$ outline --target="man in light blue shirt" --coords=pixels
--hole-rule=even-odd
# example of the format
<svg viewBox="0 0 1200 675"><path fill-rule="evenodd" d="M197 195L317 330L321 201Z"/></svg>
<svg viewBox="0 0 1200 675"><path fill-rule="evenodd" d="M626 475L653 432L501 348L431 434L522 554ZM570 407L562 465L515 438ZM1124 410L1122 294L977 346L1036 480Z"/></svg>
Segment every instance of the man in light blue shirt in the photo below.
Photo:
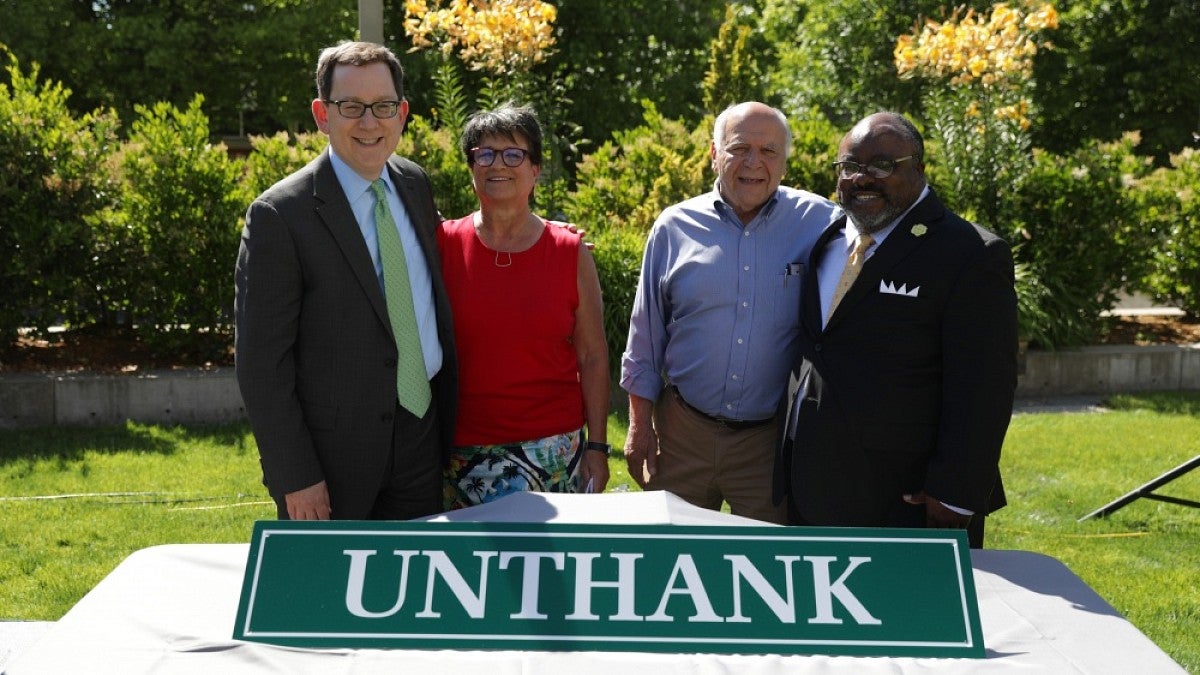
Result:
<svg viewBox="0 0 1200 675"><path fill-rule="evenodd" d="M832 202L806 191L780 186L792 140L784 114L762 103L746 102L730 107L717 118L710 152L717 179L712 192L666 208L657 220L648 238L621 370L621 384L630 397L630 425L625 451L631 474L644 489L666 489L696 505L717 510L726 501L734 514L777 523L786 522L786 511L771 503L771 472L778 427L777 411L798 340L800 281L811 247L838 210Z"/></svg>

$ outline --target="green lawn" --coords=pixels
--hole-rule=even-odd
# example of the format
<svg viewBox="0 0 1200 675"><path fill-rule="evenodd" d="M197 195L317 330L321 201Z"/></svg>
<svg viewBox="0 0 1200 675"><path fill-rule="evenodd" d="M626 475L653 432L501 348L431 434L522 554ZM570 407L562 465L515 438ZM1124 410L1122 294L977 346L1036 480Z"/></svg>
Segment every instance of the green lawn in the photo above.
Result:
<svg viewBox="0 0 1200 675"><path fill-rule="evenodd" d="M0 619L56 620L132 551L161 543L248 542L254 520L272 518L275 512L261 485L255 445L246 425L196 428L170 428L130 423L120 427L0 432ZM1113 398L1114 413L1032 413L1014 417L1002 461L1010 505L989 520L988 547L1042 552L1062 561L1190 672L1200 674L1200 509L1141 499L1107 518L1078 522L1078 518L1200 453L1200 393ZM1192 472L1159 492L1200 502L1200 471ZM613 459L611 489L635 489L622 461ZM609 439L620 448L626 432L623 418L611 416Z"/></svg>

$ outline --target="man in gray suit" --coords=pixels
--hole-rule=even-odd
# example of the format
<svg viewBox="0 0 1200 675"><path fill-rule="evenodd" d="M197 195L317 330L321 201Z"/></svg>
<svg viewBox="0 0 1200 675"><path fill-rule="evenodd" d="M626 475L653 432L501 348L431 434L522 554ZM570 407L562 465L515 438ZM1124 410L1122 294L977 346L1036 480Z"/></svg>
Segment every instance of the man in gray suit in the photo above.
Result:
<svg viewBox="0 0 1200 675"><path fill-rule="evenodd" d="M317 97L310 106L318 128L329 137L329 147L317 159L264 192L249 207L236 267L236 372L259 452L265 481L281 519L406 519L440 512L442 467L454 424L456 368L450 310L436 252L435 230L439 222L429 179L419 166L394 154L408 114L401 64L390 50L372 43L350 42L322 51L317 65ZM387 305L401 299L391 290L406 263L413 312L420 348L399 349ZM427 405L400 405L397 371L410 366L425 373L415 377ZM385 222L398 233L375 228ZM387 215L375 218L385 201Z"/></svg>

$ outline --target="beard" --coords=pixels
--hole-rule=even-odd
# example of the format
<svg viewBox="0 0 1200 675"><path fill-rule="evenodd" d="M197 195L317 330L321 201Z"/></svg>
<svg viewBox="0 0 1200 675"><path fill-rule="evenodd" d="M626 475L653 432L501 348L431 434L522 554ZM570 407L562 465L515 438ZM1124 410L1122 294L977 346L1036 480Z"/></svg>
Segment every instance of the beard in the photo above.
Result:
<svg viewBox="0 0 1200 675"><path fill-rule="evenodd" d="M901 214L903 210L889 203L885 208L872 214L857 213L843 206L849 219L853 223L860 233L873 234L884 228Z"/></svg>

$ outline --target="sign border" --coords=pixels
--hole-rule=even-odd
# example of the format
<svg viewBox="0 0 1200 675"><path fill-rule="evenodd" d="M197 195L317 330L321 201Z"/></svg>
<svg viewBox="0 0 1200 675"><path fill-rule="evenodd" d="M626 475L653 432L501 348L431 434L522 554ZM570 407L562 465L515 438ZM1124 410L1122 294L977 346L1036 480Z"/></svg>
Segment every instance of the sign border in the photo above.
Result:
<svg viewBox="0 0 1200 675"><path fill-rule="evenodd" d="M985 654L977 599L965 531L958 530L747 526L592 524L492 522L378 521L257 521L254 527L233 638L294 646L299 641L330 642L330 648L336 640L380 641L370 648L393 649L471 649L557 651L651 651L659 653L706 653L673 649L671 645L734 644L758 648L720 653L791 654L763 649L772 646L811 647L835 647L839 649L804 651L845 655L881 655L878 648L890 648L887 654L929 656L928 649L956 650L950 657L982 658ZM605 635L480 634L276 631L260 631L251 628L264 550L269 537L302 536L446 537L532 538L685 540L806 541L840 543L860 542L949 546L953 559L965 641L924 641L752 638L688 638L669 636L646 637ZM599 649L565 649L534 645L548 643L595 644ZM435 644L417 647L399 641L429 640ZM385 644L390 640L398 641L395 647ZM627 648L612 649L611 643ZM628 649L635 644L643 649Z"/></svg>

